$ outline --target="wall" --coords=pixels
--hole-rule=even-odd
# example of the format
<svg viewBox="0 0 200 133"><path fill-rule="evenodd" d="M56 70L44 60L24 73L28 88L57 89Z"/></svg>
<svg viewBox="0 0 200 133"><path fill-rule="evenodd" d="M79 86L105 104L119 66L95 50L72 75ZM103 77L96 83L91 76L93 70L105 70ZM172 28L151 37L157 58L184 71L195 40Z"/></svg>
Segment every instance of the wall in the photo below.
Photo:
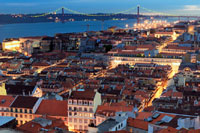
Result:
<svg viewBox="0 0 200 133"><path fill-rule="evenodd" d="M6 89L5 88L5 83L0 83L0 95L7 95Z"/></svg>
<svg viewBox="0 0 200 133"><path fill-rule="evenodd" d="M97 91L94 99L94 105L93 112L96 112L96 110L99 104L100 106L102 103L101 96L102 95L98 92Z"/></svg>

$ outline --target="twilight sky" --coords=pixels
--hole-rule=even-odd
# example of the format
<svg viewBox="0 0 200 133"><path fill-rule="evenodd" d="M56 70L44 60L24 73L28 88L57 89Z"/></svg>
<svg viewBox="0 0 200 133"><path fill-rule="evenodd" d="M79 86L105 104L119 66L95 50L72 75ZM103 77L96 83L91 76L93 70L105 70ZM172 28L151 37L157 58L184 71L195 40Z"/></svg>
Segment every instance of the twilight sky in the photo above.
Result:
<svg viewBox="0 0 200 133"><path fill-rule="evenodd" d="M3 13L37 13L48 12L53 11L60 7L64 6L73 10L74 10L87 13L92 13L103 12L107 13L112 12L119 12L136 6L139 5L146 8L160 12L168 13L173 14L185 14L189 15L191 14L200 15L200 0L0 0L0 14Z"/></svg>

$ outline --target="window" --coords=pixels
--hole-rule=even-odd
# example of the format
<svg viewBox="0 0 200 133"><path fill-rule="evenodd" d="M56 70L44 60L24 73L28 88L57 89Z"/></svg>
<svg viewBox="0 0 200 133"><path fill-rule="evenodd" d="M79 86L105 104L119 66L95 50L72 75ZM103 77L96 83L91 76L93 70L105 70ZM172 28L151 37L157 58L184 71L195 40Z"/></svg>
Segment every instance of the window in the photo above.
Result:
<svg viewBox="0 0 200 133"><path fill-rule="evenodd" d="M86 126L84 126L84 130L87 130L88 127Z"/></svg>
<svg viewBox="0 0 200 133"><path fill-rule="evenodd" d="M77 100L73 100L73 104L77 104Z"/></svg>
<svg viewBox="0 0 200 133"><path fill-rule="evenodd" d="M84 123L88 123L88 120L86 119L85 118Z"/></svg>
<svg viewBox="0 0 200 133"><path fill-rule="evenodd" d="M74 116L77 116L77 113L75 111Z"/></svg>
<svg viewBox="0 0 200 133"><path fill-rule="evenodd" d="M23 115L20 115L20 118L23 118Z"/></svg>
<svg viewBox="0 0 200 133"><path fill-rule="evenodd" d="M29 118L32 119L32 115L30 115Z"/></svg>
<svg viewBox="0 0 200 133"><path fill-rule="evenodd" d="M82 107L79 107L79 111L82 111Z"/></svg>
<svg viewBox="0 0 200 133"><path fill-rule="evenodd" d="M77 109L78 108L74 107L74 111L77 111Z"/></svg>
<svg viewBox="0 0 200 133"><path fill-rule="evenodd" d="M69 116L72 116L72 114L73 113L69 112Z"/></svg>
<svg viewBox="0 0 200 133"><path fill-rule="evenodd" d="M32 114L32 110L30 110L31 115Z"/></svg>
<svg viewBox="0 0 200 133"><path fill-rule="evenodd" d="M25 118L27 118L27 115L24 115Z"/></svg>
<svg viewBox="0 0 200 133"><path fill-rule="evenodd" d="M89 111L92 112L93 112L93 109L91 107Z"/></svg>
<svg viewBox="0 0 200 133"><path fill-rule="evenodd" d="M18 112L17 108L16 110L15 108L15 112Z"/></svg>
<svg viewBox="0 0 200 133"><path fill-rule="evenodd" d="M79 100L78 103L80 105L82 105L82 101Z"/></svg>
<svg viewBox="0 0 200 133"><path fill-rule="evenodd" d="M93 104L92 100L91 102L90 100L89 105L92 106Z"/></svg>
<svg viewBox="0 0 200 133"><path fill-rule="evenodd" d="M67 102L70 104L72 104L72 101L70 100Z"/></svg>
<svg viewBox="0 0 200 133"><path fill-rule="evenodd" d="M90 117L93 117L93 114L90 114Z"/></svg>
<svg viewBox="0 0 200 133"><path fill-rule="evenodd" d="M12 107L10 111L13 112L13 108Z"/></svg>
<svg viewBox="0 0 200 133"><path fill-rule="evenodd" d="M79 123L82 123L82 119L79 119Z"/></svg>
<svg viewBox="0 0 200 133"><path fill-rule="evenodd" d="M75 117L74 119L74 123L77 123L77 119Z"/></svg>
<svg viewBox="0 0 200 133"><path fill-rule="evenodd" d="M18 114L15 114L15 117L18 117Z"/></svg>
<svg viewBox="0 0 200 133"><path fill-rule="evenodd" d="M87 112L87 108L84 108L84 111Z"/></svg>
<svg viewBox="0 0 200 133"><path fill-rule="evenodd" d="M25 109L25 113L27 113L27 109Z"/></svg>
<svg viewBox="0 0 200 133"><path fill-rule="evenodd" d="M22 113L22 109L20 109L20 113Z"/></svg>
<svg viewBox="0 0 200 133"><path fill-rule="evenodd" d="M72 118L69 118L69 122L72 122Z"/></svg>
<svg viewBox="0 0 200 133"><path fill-rule="evenodd" d="M84 101L84 105L88 105L88 101Z"/></svg>
<svg viewBox="0 0 200 133"><path fill-rule="evenodd" d="M82 130L82 125L79 125L79 129Z"/></svg>
<svg viewBox="0 0 200 133"><path fill-rule="evenodd" d="M72 107L69 107L70 112L72 109Z"/></svg>
<svg viewBox="0 0 200 133"><path fill-rule="evenodd" d="M85 116L81 113L79 113L79 116L82 116L80 117Z"/></svg>

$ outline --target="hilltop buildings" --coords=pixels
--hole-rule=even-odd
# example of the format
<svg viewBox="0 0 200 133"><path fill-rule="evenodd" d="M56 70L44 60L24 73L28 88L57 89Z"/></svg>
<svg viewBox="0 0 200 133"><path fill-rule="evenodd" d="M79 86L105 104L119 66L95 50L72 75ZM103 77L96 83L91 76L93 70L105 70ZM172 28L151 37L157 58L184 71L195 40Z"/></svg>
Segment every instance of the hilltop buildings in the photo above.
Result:
<svg viewBox="0 0 200 133"><path fill-rule="evenodd" d="M199 73L200 67L198 31L199 27L197 22L183 23L182 22L166 27L159 27L155 29L138 31L112 28L104 31L95 32L79 33L58 34L53 37L25 37L17 39L8 39L3 42L3 49L0 53L0 116L9 118L12 117L13 122L16 121L17 130L28 132L64 132L68 131L77 132L110 132L114 131L121 132L147 132L151 133L156 132L199 132L200 126L199 112L200 110L200 86Z"/></svg>

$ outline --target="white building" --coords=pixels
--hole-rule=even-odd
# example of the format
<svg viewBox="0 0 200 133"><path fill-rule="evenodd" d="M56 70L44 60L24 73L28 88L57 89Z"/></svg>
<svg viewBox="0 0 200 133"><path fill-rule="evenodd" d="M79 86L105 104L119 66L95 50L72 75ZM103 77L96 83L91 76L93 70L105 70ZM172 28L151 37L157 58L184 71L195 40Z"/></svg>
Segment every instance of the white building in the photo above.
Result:
<svg viewBox="0 0 200 133"><path fill-rule="evenodd" d="M88 129L88 125L93 123L94 125L95 123L95 117L94 115L96 111L98 105L101 105L101 97L100 93L90 90L85 90L83 91L72 91L68 100L68 126L70 131L87 131Z"/></svg>

